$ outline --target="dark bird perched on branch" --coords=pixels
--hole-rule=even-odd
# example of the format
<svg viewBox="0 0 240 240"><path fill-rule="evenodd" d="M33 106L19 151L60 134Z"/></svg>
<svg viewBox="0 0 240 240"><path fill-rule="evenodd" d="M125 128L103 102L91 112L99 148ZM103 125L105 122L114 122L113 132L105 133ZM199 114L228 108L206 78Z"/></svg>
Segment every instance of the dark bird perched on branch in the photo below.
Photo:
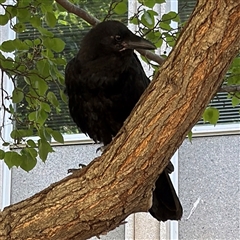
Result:
<svg viewBox="0 0 240 240"><path fill-rule="evenodd" d="M134 52L134 49L155 49L154 45L148 41L135 35L124 25L117 21L107 21L99 24L90 30L88 34L84 37L81 44L81 48L76 57L71 60L67 65L65 73L66 92L68 96L70 113L74 121L83 133L87 134L96 142L102 142L105 146L110 143L112 139L122 127L123 123L130 113L142 94L149 84L149 80L146 76L139 60ZM153 194L153 205L149 211L154 217L160 221L173 220L179 220L182 215L182 207L169 177L170 169L174 167L170 164L161 174L156 183L156 187Z"/></svg>

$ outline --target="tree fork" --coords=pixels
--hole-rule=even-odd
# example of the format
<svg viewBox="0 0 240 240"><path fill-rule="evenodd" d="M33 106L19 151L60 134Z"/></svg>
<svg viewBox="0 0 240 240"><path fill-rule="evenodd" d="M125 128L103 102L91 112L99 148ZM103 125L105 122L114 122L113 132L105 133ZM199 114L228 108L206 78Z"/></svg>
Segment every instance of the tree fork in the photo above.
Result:
<svg viewBox="0 0 240 240"><path fill-rule="evenodd" d="M131 213L148 210L150 206L151 194L154 183L160 173L165 167L176 150L180 146L191 127L197 122L211 98L221 86L224 76L232 60L239 50L240 42L240 2L230 0L199 0L198 4L172 52L160 70L155 80L150 84L132 113L109 147L105 150L104 154L93 161L85 168L78 171L28 199L8 207L0 214L0 239L8 240L39 240L43 239L62 240L86 239L115 228Z"/></svg>

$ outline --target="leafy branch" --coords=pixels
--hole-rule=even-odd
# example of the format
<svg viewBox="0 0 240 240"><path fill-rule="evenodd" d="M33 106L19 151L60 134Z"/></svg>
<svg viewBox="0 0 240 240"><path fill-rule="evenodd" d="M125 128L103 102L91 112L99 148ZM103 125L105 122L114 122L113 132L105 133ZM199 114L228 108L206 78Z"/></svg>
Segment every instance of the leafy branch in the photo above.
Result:
<svg viewBox="0 0 240 240"><path fill-rule="evenodd" d="M76 14L76 15L84 20L93 26L100 22L99 20L89 14L85 11L79 7L71 3L67 0L55 0L58 4L65 8L68 12ZM156 54L155 54L152 52L145 50L138 50L139 53L147 58L156 62L160 65L164 62L164 59Z"/></svg>
<svg viewBox="0 0 240 240"><path fill-rule="evenodd" d="M86 12L86 11L75 5L67 0L55 0L56 2L64 8L70 13L73 13L87 22L93 26L100 22L100 21L91 15ZM150 51L139 49L138 52L143 56L150 60L154 61L160 65L162 65L165 60L165 59L154 53ZM240 82L239 85L226 86L222 86L218 91L219 92L240 92ZM170 14L166 14L163 16L163 20L158 20L154 27L151 30L155 29L159 22L162 23L170 21L173 19L178 17L176 13L172 12ZM140 5L137 12L134 16L129 19L134 22L134 19L137 19L139 25L139 20L140 16L139 13L144 10L140 9L142 5Z"/></svg>

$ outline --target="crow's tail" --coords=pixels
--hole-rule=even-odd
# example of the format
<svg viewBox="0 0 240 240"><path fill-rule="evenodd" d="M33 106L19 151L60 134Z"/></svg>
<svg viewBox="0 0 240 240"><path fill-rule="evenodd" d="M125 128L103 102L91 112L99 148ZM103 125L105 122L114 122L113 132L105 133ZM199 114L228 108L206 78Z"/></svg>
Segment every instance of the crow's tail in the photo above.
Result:
<svg viewBox="0 0 240 240"><path fill-rule="evenodd" d="M183 210L181 204L173 186L173 185L169 176L169 169L173 169L173 165L170 163L167 167L160 175L155 184L155 189L153 193L153 204L149 211L151 215L155 218L160 221L173 220L180 220L182 216Z"/></svg>

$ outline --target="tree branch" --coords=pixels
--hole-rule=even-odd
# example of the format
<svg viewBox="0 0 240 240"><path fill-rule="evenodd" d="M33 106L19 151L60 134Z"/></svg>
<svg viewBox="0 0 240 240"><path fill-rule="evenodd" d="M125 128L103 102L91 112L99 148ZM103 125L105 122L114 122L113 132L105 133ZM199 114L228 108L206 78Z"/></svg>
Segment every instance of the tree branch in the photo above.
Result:
<svg viewBox="0 0 240 240"><path fill-rule="evenodd" d="M94 26L100 22L99 20L88 13L82 9L68 1L69 0L55 0L56 2L64 8L70 13L73 13L81 18L93 26Z"/></svg>
<svg viewBox="0 0 240 240"><path fill-rule="evenodd" d="M120 131L101 157L95 159L85 168L76 172L72 175L53 185L43 191L24 201L8 207L0 214L0 239L9 240L60 240L80 240L89 238L115 228L131 213L148 210L153 186L160 173L166 166L174 153L182 143L190 129L195 125L210 100L222 84L224 76L232 60L237 54L240 44L240 1L212 0L199 0L196 8L179 39L176 45L159 72L159 76L152 81Z"/></svg>
<svg viewBox="0 0 240 240"><path fill-rule="evenodd" d="M73 13L81 18L93 26L94 26L100 22L99 20L92 16L82 9L75 5L71 3L67 0L55 0L56 2L68 11L68 12ZM153 52L141 49L142 50L137 50L140 54L153 61L159 64L160 66L166 60L156 54L153 53Z"/></svg>
<svg viewBox="0 0 240 240"><path fill-rule="evenodd" d="M231 85L229 86L221 86L218 90L218 92L226 92L231 93L232 91L232 93L236 92L240 92L240 85Z"/></svg>
<svg viewBox="0 0 240 240"><path fill-rule="evenodd" d="M137 50L140 54L144 56L150 60L151 60L159 64L160 65L162 65L165 60L165 59L150 51L141 49L137 49Z"/></svg>

